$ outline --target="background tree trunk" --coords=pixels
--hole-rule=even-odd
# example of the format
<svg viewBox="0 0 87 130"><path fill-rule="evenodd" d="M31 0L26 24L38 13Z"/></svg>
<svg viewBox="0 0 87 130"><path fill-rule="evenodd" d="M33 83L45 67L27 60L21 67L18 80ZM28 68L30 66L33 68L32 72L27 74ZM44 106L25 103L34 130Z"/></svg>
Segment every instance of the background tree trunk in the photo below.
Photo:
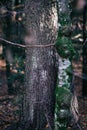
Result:
<svg viewBox="0 0 87 130"><path fill-rule="evenodd" d="M84 47L83 48L83 74L87 75L87 66L86 68L87 64L87 28L86 30L87 22L87 3L86 3L84 8L83 15L83 45L85 43ZM83 96L87 96L87 78L85 81L83 78L83 83L82 92ZM86 40L86 44L85 42Z"/></svg>
<svg viewBox="0 0 87 130"><path fill-rule="evenodd" d="M4 50L5 57L4 55L6 62L6 73L7 79L8 89L8 93L11 94L13 93L13 89L11 79L11 72L10 67L12 66L13 60L13 54L12 49L13 47L9 45L5 45ZM4 28L5 38L9 40L10 41L12 41L13 40L12 35L12 15L9 14L9 12L7 12L7 16L5 18L6 22L6 26ZM3 0L3 3L8 10L12 10L13 7L15 3L14 0L10 0L12 1L7 2L7 0L5 4Z"/></svg>
<svg viewBox="0 0 87 130"><path fill-rule="evenodd" d="M24 100L23 117L24 126L23 130L28 130L26 129L33 130L43 130L48 129L52 130L54 126L54 119L55 99L55 90L57 79L58 66L56 58L56 51L53 45L49 47L45 48L46 47L42 47L26 48L26 54L25 81L25 96ZM26 17L25 24L26 34L24 38L25 44L28 45L44 45L53 44L56 42L58 27L57 28L58 23L57 6L57 1L51 0L53 1L47 0L49 1L41 0L26 0L25 5Z"/></svg>

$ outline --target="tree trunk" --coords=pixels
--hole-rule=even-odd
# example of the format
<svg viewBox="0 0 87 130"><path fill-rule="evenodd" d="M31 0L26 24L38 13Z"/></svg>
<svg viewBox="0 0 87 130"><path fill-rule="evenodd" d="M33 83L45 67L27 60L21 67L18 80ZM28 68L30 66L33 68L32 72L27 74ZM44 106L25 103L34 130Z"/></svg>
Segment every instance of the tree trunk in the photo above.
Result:
<svg viewBox="0 0 87 130"><path fill-rule="evenodd" d="M54 119L55 99L55 89L57 81L57 77L58 67L56 57L56 51L53 45L48 47L36 47L26 48L26 59L25 64L26 62L25 71L25 92L23 112L23 118L24 126L23 130L43 130L48 129L53 130L54 126ZM25 22L26 34L24 38L25 44L28 45L46 45L53 44L56 42L58 27L57 28L58 23L57 6L57 1L52 0L52 1L49 0L45 2L45 0L26 0L25 5L26 18Z"/></svg>
<svg viewBox="0 0 87 130"><path fill-rule="evenodd" d="M7 78L8 90L9 95L10 94L14 93L14 91L12 86L11 77L12 79L11 74L10 66L11 68L13 61L13 47L7 44L8 45L5 45L4 49L6 64L6 74ZM10 13L8 11L7 14L5 18L6 24L4 28L4 30L5 38L10 41L14 40L12 38L12 15L8 14ZM9 10L12 10L13 7L15 3L14 4L14 0L10 0L9 2L6 0L7 1L3 1L3 5L7 7L6 8Z"/></svg>
<svg viewBox="0 0 87 130"><path fill-rule="evenodd" d="M85 6L84 6L84 11L83 11L83 45L85 43L84 47L83 47L83 74L87 75L87 67L86 66L87 66L87 29L86 29L86 25L87 25L87 3L85 4ZM87 79L85 79L85 80L83 79L82 95L83 94L83 96L87 96ZM86 42L86 43L85 42Z"/></svg>

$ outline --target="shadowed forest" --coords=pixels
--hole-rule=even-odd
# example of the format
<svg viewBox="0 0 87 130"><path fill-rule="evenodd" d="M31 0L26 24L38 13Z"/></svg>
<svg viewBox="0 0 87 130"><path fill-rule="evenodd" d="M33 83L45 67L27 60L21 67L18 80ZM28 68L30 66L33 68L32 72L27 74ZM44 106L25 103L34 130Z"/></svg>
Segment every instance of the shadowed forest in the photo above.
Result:
<svg viewBox="0 0 87 130"><path fill-rule="evenodd" d="M0 0L0 130L87 130L87 0Z"/></svg>

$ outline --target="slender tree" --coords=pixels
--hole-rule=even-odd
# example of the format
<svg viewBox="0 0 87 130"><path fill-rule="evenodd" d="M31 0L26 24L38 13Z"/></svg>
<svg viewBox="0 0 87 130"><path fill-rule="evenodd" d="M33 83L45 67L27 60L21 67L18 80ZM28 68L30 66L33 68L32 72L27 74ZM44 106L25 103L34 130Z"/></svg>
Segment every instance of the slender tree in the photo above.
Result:
<svg viewBox="0 0 87 130"><path fill-rule="evenodd" d="M10 0L9 2L6 0L7 1L2 0L2 4L6 11L6 15L5 13L6 17L4 18L5 20L5 24L3 28L3 31L6 39L10 40L8 41L13 41L13 34L11 33L14 33L14 28L12 26L12 21L13 23L12 19L13 15L12 15L8 12L13 11L13 7L15 6L15 1L14 0ZM6 63L6 72L7 78L8 84L7 82L8 86L8 93L11 94L13 93L13 91L11 79L11 72L10 67L12 66L13 62L13 51L12 53L13 49L12 46L8 45L5 45L4 50L5 57Z"/></svg>
<svg viewBox="0 0 87 130"><path fill-rule="evenodd" d="M57 4L57 0L47 0L49 1L43 0L26 0L25 3L25 12L26 16L25 25L25 34L24 39L26 47L25 74L25 92L23 108L23 116L22 120L24 125L23 130L44 130L48 129L53 130L54 126L54 119L55 99L55 89L57 81L58 64L56 52L54 45L56 41L58 28L58 23ZM32 47L27 47L30 45Z"/></svg>

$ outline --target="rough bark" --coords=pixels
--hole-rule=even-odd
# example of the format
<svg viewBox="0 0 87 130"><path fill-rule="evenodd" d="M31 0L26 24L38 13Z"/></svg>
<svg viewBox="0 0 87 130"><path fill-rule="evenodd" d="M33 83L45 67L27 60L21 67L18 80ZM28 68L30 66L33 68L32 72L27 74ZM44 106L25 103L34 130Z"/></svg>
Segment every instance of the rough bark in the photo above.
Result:
<svg viewBox="0 0 87 130"><path fill-rule="evenodd" d="M86 68L87 64L87 31L86 27L87 23L87 2L84 7L83 16L83 45L85 41L86 41L86 42L83 48L83 74L87 75L87 66ZM83 78L83 83L82 92L83 96L87 96L87 79L84 80Z"/></svg>
<svg viewBox="0 0 87 130"><path fill-rule="evenodd" d="M57 79L57 69L58 67L56 57L56 52L55 48L51 46L51 47L44 48L44 47L39 48L35 47L31 48L26 48L26 53L25 80L25 93L23 111L23 120L24 126L23 130L43 130L48 129L53 130L54 126L54 119L55 99L55 90ZM26 18L25 22L26 34L24 38L25 44L28 45L41 45L54 44L56 41L58 28L57 26L58 22L57 9L57 1L51 0L53 1L47 0L49 1L41 0L26 0L25 5Z"/></svg>

